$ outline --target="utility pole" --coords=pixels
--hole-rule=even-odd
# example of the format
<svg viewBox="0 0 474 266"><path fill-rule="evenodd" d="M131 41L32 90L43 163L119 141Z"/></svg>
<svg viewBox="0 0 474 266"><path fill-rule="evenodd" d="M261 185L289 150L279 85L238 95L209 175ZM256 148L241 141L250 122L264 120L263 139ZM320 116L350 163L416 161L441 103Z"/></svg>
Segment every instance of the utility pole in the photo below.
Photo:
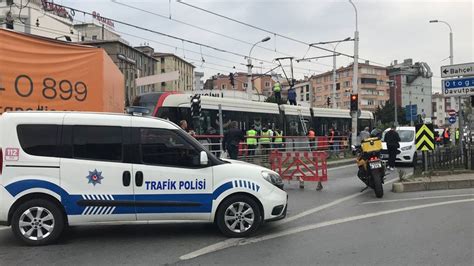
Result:
<svg viewBox="0 0 474 266"><path fill-rule="evenodd" d="M358 53L359 47L358 49L359 42L358 21L358 16L357 9L355 5L352 1L353 0L349 0L349 1L354 8L355 12L355 22L354 43L354 53L353 74L353 89L352 93L354 94L358 94ZM357 140L358 122L357 124L358 115L358 111L356 111L351 113L352 119L352 143L355 144Z"/></svg>
<svg viewBox="0 0 474 266"><path fill-rule="evenodd" d="M393 94L394 112L394 125L397 126L398 126L398 110L397 101L396 84L396 80L388 80L387 82L389 85L391 90L393 90Z"/></svg>

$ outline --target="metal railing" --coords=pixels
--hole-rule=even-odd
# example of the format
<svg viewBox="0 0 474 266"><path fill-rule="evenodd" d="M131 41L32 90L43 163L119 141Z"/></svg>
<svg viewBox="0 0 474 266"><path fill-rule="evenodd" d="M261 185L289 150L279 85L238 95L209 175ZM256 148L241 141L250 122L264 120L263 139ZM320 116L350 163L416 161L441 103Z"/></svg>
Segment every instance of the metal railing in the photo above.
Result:
<svg viewBox="0 0 474 266"><path fill-rule="evenodd" d="M327 151L330 156L338 156L343 153L350 152L350 141L347 137L335 136L331 142L328 136L317 136L312 139L307 136L271 136L269 137L255 136L250 137L257 140L257 145L248 145L246 140L240 142L239 147L238 159L249 162L260 164L268 163L268 158L270 153L275 150L282 152L291 151ZM223 136L219 135L195 135L194 137L204 146L215 155L219 157L223 152ZM263 138L271 138L270 142L259 140ZM284 140L282 142L274 141L280 138ZM247 139L248 135L244 138Z"/></svg>
<svg viewBox="0 0 474 266"><path fill-rule="evenodd" d="M448 147L438 147L432 151L428 151L424 153L419 153L415 162L414 167L414 171L416 174L420 174L424 172L449 171L451 170L468 169L474 170L474 147L464 147L462 151L459 146L452 146Z"/></svg>

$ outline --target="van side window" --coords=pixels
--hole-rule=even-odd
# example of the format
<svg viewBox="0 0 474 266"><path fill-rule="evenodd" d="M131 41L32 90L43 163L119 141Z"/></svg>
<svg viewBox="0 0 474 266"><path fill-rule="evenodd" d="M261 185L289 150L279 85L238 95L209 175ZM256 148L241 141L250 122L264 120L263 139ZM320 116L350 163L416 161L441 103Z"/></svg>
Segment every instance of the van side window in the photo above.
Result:
<svg viewBox="0 0 474 266"><path fill-rule="evenodd" d="M104 126L73 126L73 158L94 160L115 161L122 161L123 149L122 127Z"/></svg>
<svg viewBox="0 0 474 266"><path fill-rule="evenodd" d="M142 157L142 162L146 164L169 166L188 167L194 167L199 166L199 158L200 152L192 145L188 142L175 130L148 128L142 128L140 131L140 146Z"/></svg>
<svg viewBox="0 0 474 266"><path fill-rule="evenodd" d="M21 147L27 154L38 156L53 157L57 157L58 143L58 135L59 125L54 125L29 124L27 125L17 125L17 132Z"/></svg>

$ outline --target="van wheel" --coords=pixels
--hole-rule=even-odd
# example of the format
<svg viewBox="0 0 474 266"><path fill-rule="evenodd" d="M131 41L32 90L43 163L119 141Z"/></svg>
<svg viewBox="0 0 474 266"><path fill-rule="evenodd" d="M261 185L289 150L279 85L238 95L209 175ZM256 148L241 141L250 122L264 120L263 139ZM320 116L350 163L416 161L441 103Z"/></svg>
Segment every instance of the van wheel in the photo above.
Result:
<svg viewBox="0 0 474 266"><path fill-rule="evenodd" d="M59 238L65 226L64 221L65 221L64 216L58 206L50 201L42 199L33 199L35 200L30 200L20 205L13 214L12 219L12 230L16 237L23 242L29 245L35 246L51 244Z"/></svg>
<svg viewBox="0 0 474 266"><path fill-rule="evenodd" d="M224 201L219 208L216 215L216 222L221 232L228 237L245 237L255 232L262 222L261 214L257 203L252 199L248 197L240 195L232 196Z"/></svg>

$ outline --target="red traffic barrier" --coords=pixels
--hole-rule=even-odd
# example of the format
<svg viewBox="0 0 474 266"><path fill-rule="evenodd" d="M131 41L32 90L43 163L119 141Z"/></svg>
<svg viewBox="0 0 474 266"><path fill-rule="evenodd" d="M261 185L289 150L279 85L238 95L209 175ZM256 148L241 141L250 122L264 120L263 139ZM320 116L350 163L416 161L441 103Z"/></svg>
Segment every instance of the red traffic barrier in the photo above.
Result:
<svg viewBox="0 0 474 266"><path fill-rule="evenodd" d="M271 152L269 159L271 165L271 169L279 174L283 179L305 181L319 181L317 182L327 181L327 153L322 151L287 152L280 152L275 150Z"/></svg>

